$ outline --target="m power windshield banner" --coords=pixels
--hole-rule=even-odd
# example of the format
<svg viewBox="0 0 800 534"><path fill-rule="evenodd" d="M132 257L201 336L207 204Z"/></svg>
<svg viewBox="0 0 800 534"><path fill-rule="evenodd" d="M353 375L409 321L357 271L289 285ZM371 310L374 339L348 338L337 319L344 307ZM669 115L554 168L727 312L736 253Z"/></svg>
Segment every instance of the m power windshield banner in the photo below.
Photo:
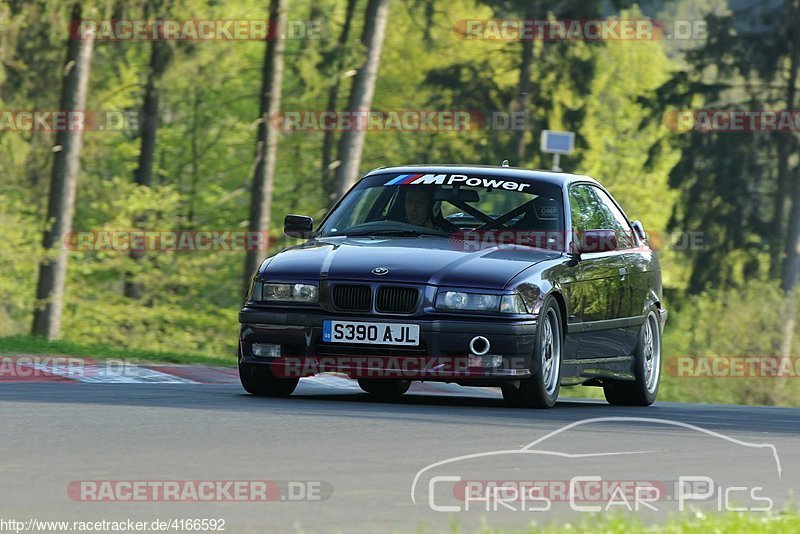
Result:
<svg viewBox="0 0 800 534"><path fill-rule="evenodd" d="M531 184L496 178L470 176L459 174L402 174L383 184L386 185L464 185L472 187L482 187L488 189L503 189L511 191L523 191L531 186Z"/></svg>

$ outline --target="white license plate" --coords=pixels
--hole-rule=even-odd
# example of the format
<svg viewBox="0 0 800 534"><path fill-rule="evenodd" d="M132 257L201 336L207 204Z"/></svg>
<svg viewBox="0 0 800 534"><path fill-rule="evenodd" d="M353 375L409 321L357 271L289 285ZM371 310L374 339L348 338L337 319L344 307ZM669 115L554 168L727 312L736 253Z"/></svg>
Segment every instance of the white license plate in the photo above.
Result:
<svg viewBox="0 0 800 534"><path fill-rule="evenodd" d="M325 320L323 324L323 341L335 343L356 343L385 345L419 346L419 325L390 323L352 322Z"/></svg>

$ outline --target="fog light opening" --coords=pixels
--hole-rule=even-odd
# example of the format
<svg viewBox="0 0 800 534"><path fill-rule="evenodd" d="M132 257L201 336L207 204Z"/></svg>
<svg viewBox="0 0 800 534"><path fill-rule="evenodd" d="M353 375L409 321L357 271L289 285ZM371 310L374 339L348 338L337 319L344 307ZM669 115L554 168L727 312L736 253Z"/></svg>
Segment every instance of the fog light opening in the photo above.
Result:
<svg viewBox="0 0 800 534"><path fill-rule="evenodd" d="M276 344L252 343L252 354L257 357L268 358L277 358L281 356L281 346Z"/></svg>
<svg viewBox="0 0 800 534"><path fill-rule="evenodd" d="M503 364L503 355L488 354L481 357L482 362L484 368L490 368L492 369L501 368Z"/></svg>
<svg viewBox="0 0 800 534"><path fill-rule="evenodd" d="M470 350L472 354L479 356L484 356L489 352L490 348L490 343L488 339L482 336L476 336L471 340L470 345Z"/></svg>

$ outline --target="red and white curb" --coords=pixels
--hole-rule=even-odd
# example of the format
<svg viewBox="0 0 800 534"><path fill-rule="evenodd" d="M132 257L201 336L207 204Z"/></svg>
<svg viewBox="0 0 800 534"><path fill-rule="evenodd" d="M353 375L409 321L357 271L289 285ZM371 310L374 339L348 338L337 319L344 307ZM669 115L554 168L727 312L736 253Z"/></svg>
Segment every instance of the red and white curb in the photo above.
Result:
<svg viewBox="0 0 800 534"><path fill-rule="evenodd" d="M14 355L0 357L0 384L23 382L29 383L46 382L105 384L239 384L238 368L230 367L216 367L203 365L141 364L120 360L98 360L64 356ZM301 379L301 391L308 388L315 393L334 392L362 392L356 380L334 372ZM466 390L455 384L428 382L413 382L411 388L413 393L463 395ZM469 388L471 395L498 397L498 392L493 388Z"/></svg>
<svg viewBox="0 0 800 534"><path fill-rule="evenodd" d="M127 384L145 383L150 384L219 384L238 383L238 370L233 368L187 365L153 364L143 364L133 363L122 360L98 360L67 356L38 356L17 355L13 356L0 356L0 383L19 382L57 382Z"/></svg>

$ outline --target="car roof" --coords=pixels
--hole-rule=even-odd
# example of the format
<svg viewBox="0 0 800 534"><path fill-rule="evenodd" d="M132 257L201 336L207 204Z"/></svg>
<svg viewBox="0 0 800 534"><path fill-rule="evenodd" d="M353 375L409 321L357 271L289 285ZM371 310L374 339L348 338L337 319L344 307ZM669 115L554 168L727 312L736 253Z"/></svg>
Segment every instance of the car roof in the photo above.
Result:
<svg viewBox="0 0 800 534"><path fill-rule="evenodd" d="M419 165L409 165L393 167L383 167L371 170L366 176L394 173L467 174L479 174L483 175L490 174L497 177L511 178L515 180L529 182L544 182L559 186L578 181L586 181L597 183L593 178L585 175L566 173L558 171L538 170L501 166L479 165L435 164L423 164Z"/></svg>

